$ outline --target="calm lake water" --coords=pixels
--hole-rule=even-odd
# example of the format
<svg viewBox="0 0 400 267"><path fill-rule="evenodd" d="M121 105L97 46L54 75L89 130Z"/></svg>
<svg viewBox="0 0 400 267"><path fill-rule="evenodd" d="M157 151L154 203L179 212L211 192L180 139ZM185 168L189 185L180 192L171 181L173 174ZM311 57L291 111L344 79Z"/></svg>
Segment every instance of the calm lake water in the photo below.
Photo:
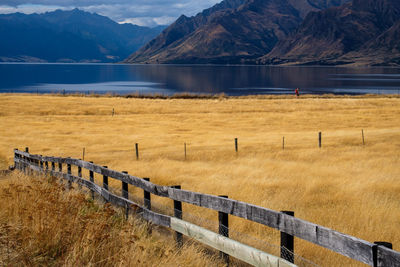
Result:
<svg viewBox="0 0 400 267"><path fill-rule="evenodd" d="M272 94L292 94L297 86L301 93L321 94L325 93L344 94L363 94L367 93L388 94L400 94L400 68L385 68L381 67L369 68L315 67L284 67L262 66L226 66L204 65L127 65L105 64L18 64L6 63L0 65L0 92L30 92L39 93L62 92L107 93L126 94L138 92L144 94L162 93L168 95L182 92L215 94L222 93L229 95Z"/></svg>

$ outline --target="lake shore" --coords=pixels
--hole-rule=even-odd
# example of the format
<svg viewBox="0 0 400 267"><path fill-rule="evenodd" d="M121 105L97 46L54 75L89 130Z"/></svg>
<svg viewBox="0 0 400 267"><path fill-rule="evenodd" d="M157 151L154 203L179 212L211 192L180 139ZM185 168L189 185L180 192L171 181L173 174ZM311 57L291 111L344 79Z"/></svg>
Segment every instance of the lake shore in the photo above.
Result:
<svg viewBox="0 0 400 267"><path fill-rule="evenodd" d="M295 94L293 89L293 94L260 94L236 96L227 95L223 93L219 94L199 94L186 92L182 93L177 93L170 95L158 93L151 94L137 93L126 94L108 93L101 94L93 93L61 93L63 92L55 93L0 93L0 95L7 96L17 95L20 96L43 96L66 97L77 97L112 98L142 99L194 99L192 100L201 99L252 99L352 99L375 98L400 98L400 94L356 94L352 95L346 94L301 94L298 98Z"/></svg>
<svg viewBox="0 0 400 267"><path fill-rule="evenodd" d="M82 158L82 151L85 147L85 159L116 170L125 171L139 177L150 177L152 182L163 185L181 185L183 189L217 195L227 195L231 198L251 203L276 210L295 210L295 216L371 242L378 241L392 242L396 250L400 244L400 208L397 201L400 190L400 158L398 153L400 146L400 102L399 96L375 95L353 96L277 96L221 97L210 99L182 99L132 98L104 96L96 97L20 94L0 94L0 162L5 166L12 164L14 148L29 147L31 152L43 155ZM279 232L260 225L231 217L232 237L244 238L240 232L256 238L244 242L264 250L266 244L279 244ZM305 242L296 240L295 251L301 256L323 266L362 266L353 261ZM190 221L201 216L211 228L217 222L217 214L184 204L184 218ZM155 196L153 205L168 206L173 204ZM143 197L143 190L132 190L132 196ZM136 161L135 152L135 143L139 145L140 158ZM322 148L318 143L318 133L322 132ZM234 138L238 138L238 153L235 152ZM184 147L186 142L187 156L185 160ZM101 177L96 177L96 182L101 183Z"/></svg>

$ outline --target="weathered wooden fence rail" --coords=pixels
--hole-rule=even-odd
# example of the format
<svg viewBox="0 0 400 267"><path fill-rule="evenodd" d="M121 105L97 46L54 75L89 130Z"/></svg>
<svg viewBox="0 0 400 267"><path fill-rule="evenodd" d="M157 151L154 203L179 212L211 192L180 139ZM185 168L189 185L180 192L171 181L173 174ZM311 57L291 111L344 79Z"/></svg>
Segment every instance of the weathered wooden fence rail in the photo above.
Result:
<svg viewBox="0 0 400 267"><path fill-rule="evenodd" d="M371 266L400 266L400 253L384 246L382 242L371 243L295 217L287 214L232 199L188 191L177 188L158 185L126 173L116 171L88 162L77 159L69 158L50 157L32 154L15 149L14 154L15 167L21 170L29 169L50 174L82 185L102 196L105 200L116 205L128 208L132 207L141 212L144 218L158 225L169 227L182 234L190 236L225 253L254 265L259 265L260 261L255 259L266 257L282 266L290 263L263 252L239 243L235 241L235 246L242 245L242 251L246 251L252 255L251 260L245 257L240 257L231 251L239 251L235 249L226 249L230 246L222 245L223 236L213 237L214 243L210 244L210 239L205 240L205 236L197 234L189 235L191 229L197 229L198 226L190 224L177 218L152 212L150 208L142 207L126 198L110 193L108 187L104 188L94 183L92 172L121 181L123 185L128 184L140 188L149 193L179 202L183 202L239 217L271 227L284 233L310 242ZM70 169L72 165L89 170L91 174L90 181L71 174ZM62 173L62 164L68 164L68 173ZM59 165L59 170L55 171L55 164ZM49 162L52 166L51 171L48 167Z"/></svg>

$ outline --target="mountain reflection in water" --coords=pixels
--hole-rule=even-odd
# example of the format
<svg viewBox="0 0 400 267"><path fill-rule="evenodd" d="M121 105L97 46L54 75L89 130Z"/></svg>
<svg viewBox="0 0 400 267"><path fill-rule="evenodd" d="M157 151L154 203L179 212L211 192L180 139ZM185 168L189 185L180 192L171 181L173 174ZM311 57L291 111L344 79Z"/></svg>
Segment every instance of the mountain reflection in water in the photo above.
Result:
<svg viewBox="0 0 400 267"><path fill-rule="evenodd" d="M228 95L273 94L292 94L295 88L300 88L301 93L323 94L327 93L342 94L363 94L367 93L384 94L398 94L400 90L400 69L379 67L369 68L307 67L245 66L193 65L128 65L106 64L17 64L0 64L0 92L20 92L55 93L59 92L104 93L126 94L133 93L150 94L159 93L167 95L184 92L214 94L224 93Z"/></svg>

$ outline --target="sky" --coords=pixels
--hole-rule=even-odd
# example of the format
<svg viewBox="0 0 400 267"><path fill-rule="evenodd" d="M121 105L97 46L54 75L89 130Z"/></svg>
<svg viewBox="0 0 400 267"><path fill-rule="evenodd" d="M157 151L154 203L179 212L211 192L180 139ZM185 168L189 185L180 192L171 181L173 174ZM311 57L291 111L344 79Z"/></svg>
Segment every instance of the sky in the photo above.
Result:
<svg viewBox="0 0 400 267"><path fill-rule="evenodd" d="M57 9L68 10L76 8L106 16L120 23L131 23L136 25L153 27L159 25L167 25L175 21L181 15L192 16L211 6L223 0L0 0L0 14L12 13L19 12L27 14L38 13L43 13L49 11L53 11Z"/></svg>

